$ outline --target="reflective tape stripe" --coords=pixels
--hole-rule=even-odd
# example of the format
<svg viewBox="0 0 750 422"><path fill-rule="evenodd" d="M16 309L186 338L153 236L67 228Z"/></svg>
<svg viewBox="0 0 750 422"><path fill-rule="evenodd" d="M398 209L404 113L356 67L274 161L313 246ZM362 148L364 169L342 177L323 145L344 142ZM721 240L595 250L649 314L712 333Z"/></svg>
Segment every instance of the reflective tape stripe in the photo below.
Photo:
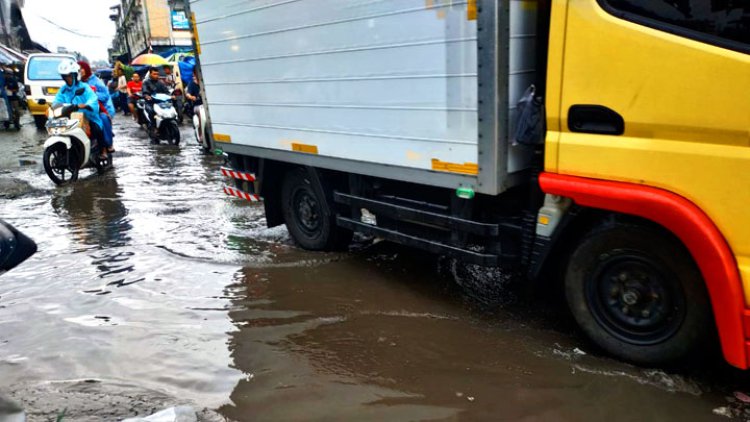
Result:
<svg viewBox="0 0 750 422"><path fill-rule="evenodd" d="M221 167L221 172L225 177L229 177L235 179L243 180L251 182L255 181L256 179L255 175L251 173L238 172L226 167Z"/></svg>
<svg viewBox="0 0 750 422"><path fill-rule="evenodd" d="M253 202L258 202L263 200L259 195L247 193L240 190L229 187L224 187L223 190L225 194L247 200Z"/></svg>

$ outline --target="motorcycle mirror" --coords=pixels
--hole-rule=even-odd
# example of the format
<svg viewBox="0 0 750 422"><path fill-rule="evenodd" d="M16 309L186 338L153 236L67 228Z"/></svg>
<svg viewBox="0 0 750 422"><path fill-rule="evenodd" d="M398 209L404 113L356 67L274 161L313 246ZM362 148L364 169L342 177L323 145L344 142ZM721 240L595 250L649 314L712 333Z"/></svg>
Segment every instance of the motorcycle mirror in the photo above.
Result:
<svg viewBox="0 0 750 422"><path fill-rule="evenodd" d="M35 242L6 222L0 219L0 275L12 269L33 255L37 250L37 246Z"/></svg>
<svg viewBox="0 0 750 422"><path fill-rule="evenodd" d="M75 95L78 96L82 95L85 91L85 88L80 88L75 91Z"/></svg>

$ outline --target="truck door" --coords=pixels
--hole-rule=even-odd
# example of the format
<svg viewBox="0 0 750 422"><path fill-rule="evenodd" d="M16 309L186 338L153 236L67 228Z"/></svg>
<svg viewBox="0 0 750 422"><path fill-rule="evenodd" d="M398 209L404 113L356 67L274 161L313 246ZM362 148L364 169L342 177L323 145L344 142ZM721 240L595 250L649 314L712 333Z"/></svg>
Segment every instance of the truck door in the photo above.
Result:
<svg viewBox="0 0 750 422"><path fill-rule="evenodd" d="M750 299L750 226L746 223L746 210L750 203L750 23L750 6L746 0L575 0L567 2L559 114L559 144L551 146L548 151L558 150L557 157L548 157L547 166L560 173L648 185L676 193L691 201L704 211L724 235L738 260L744 281L746 300ZM562 9L558 3L555 13Z"/></svg>

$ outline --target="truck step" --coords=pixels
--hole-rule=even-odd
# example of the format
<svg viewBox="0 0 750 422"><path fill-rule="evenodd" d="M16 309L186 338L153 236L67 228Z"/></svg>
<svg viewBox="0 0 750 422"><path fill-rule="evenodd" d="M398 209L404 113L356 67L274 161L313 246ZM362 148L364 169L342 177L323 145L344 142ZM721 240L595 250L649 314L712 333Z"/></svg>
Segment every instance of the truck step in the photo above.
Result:
<svg viewBox="0 0 750 422"><path fill-rule="evenodd" d="M263 200L259 195L255 194L251 194L237 189L225 186L223 189L224 193L228 195L247 200L253 202L258 202Z"/></svg>
<svg viewBox="0 0 750 422"><path fill-rule="evenodd" d="M381 227L370 225L342 216L337 216L337 225L355 231L380 237L388 241L402 244L408 246L425 250L433 253L445 255L461 259L467 262L485 266L495 266L500 262L498 255L488 254L460 248L420 238Z"/></svg>
<svg viewBox="0 0 750 422"><path fill-rule="evenodd" d="M446 214L442 214L387 202L370 199L339 192L334 192L334 201L338 203L359 208L365 208L374 214L382 214L400 220L409 220L419 224L441 227L447 230L462 232L485 237L495 237L499 235L500 227L498 224L483 223L451 216Z"/></svg>
<svg viewBox="0 0 750 422"><path fill-rule="evenodd" d="M230 168L226 167L221 167L220 171L225 177L252 182L256 180L255 174L236 171Z"/></svg>

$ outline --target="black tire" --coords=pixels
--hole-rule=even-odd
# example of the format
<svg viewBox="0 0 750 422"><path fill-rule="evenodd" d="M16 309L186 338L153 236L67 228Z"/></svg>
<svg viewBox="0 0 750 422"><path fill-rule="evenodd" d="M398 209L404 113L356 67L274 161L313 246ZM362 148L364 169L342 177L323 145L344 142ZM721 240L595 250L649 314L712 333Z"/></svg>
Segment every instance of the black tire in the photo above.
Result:
<svg viewBox="0 0 750 422"><path fill-rule="evenodd" d="M112 167L112 156L111 152L107 151L106 154L106 158L103 159L100 157L97 158L96 165L97 172L100 174L104 173Z"/></svg>
<svg viewBox="0 0 750 422"><path fill-rule="evenodd" d="M283 215L287 228L294 240L304 249L316 251L329 251L345 249L352 240L352 232L338 227L335 222L335 214L333 210L327 209L325 198L313 187L312 182L305 169L300 168L287 172L283 182L281 194Z"/></svg>
<svg viewBox="0 0 750 422"><path fill-rule="evenodd" d="M62 144L58 143L46 149L43 154L43 165L46 173L53 182L58 185L62 185L76 181L78 177L78 163L73 155L68 162L74 165L61 165L60 163L66 160L68 154L74 154Z"/></svg>
<svg viewBox="0 0 750 422"><path fill-rule="evenodd" d="M642 365L671 365L680 363L705 351L707 345L711 344L713 321L709 297L699 270L686 249L677 239L655 227L617 222L608 222L590 232L580 243L572 253L565 276L565 290L569 307L578 324L591 340L608 352L623 359Z"/></svg>
<svg viewBox="0 0 750 422"><path fill-rule="evenodd" d="M46 124L47 120L46 116L42 115L33 115L34 122L37 129L43 130L46 129Z"/></svg>
<svg viewBox="0 0 750 422"><path fill-rule="evenodd" d="M179 127L176 121L170 121L167 128L168 130L169 143L173 145L178 146L180 142L180 138L181 136L180 132Z"/></svg>

